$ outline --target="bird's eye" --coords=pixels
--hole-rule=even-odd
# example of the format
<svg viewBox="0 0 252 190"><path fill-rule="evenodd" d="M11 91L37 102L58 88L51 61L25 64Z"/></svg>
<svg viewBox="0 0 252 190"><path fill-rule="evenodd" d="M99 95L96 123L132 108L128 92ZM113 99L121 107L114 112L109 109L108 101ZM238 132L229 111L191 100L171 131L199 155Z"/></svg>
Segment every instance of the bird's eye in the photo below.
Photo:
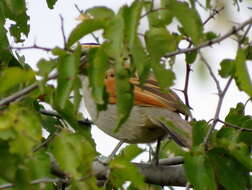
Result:
<svg viewBox="0 0 252 190"><path fill-rule="evenodd" d="M114 73L110 73L110 77L114 77Z"/></svg>

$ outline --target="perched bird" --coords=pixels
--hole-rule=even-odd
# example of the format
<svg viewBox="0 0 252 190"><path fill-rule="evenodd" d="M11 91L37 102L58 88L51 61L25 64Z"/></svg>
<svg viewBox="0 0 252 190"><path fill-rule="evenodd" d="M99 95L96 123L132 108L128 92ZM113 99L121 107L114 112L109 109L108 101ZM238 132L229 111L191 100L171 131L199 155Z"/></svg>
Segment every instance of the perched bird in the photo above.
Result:
<svg viewBox="0 0 252 190"><path fill-rule="evenodd" d="M134 101L134 105L127 120L122 125L117 132L114 131L117 118L117 112L116 103L117 103L115 79L115 74L113 69L109 69L106 73L106 75L104 83L109 97L107 109L102 111L97 112L96 108L96 104L93 99L91 94L91 90L89 86L88 77L83 77L82 81L84 93L84 99L85 105L93 121L97 126L99 128L107 134L123 142L130 143L150 143L163 138L168 135L179 144L185 147L191 147L191 138L192 128L189 123L181 118L179 114L187 114L186 107L174 91L170 90L167 92L162 91L159 87L157 82L153 78L149 78L145 84L141 85L137 77L130 78L129 81L133 86Z"/></svg>

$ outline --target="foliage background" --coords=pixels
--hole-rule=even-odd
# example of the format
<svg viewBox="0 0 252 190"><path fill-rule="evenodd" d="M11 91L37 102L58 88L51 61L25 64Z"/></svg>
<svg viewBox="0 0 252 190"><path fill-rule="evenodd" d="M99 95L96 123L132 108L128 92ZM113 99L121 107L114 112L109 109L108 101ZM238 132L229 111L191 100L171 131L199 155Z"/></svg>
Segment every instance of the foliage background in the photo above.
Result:
<svg viewBox="0 0 252 190"><path fill-rule="evenodd" d="M28 38L22 46L33 46L35 43L44 47L54 47L58 45L63 47L62 33L59 14L63 15L64 23L64 29L68 37L73 27L78 23L73 20L80 14L76 10L73 4L63 0L56 3L53 10L48 9L46 3L30 1L27 1L28 7L28 14L30 17L31 30ZM207 120L212 118L215 110L215 106L217 102L216 89L201 61L199 60L194 69L190 83L191 84L189 93L192 107L194 108L193 113L198 120L203 119ZM224 33L232 26L251 16L251 10L246 9L249 4L241 3L240 12L236 11L237 7L233 6L230 2L226 1L225 10L220 13L213 21L208 24L206 28L222 33ZM236 54L235 50L237 43L232 40L226 40L219 46L214 46L214 48L207 48L203 50L207 58L214 68L216 74L219 68L216 63L218 63L224 58L235 58ZM86 153L80 150L89 148L89 144L82 144L75 149L71 149L68 145L75 144L81 139L81 136L72 138L71 135L65 138L68 139L67 143L59 139L55 139L54 148L51 150L58 159L59 163L63 163L67 160L59 160L63 156L57 149L63 148L67 153L79 155L79 159ZM234 84L228 93L232 92L230 96L226 96L223 108L222 107L221 118L228 113L230 107L235 107L237 102L245 102L248 98L245 94L238 91ZM33 130L33 123L38 123L35 116L30 118L31 120L25 122L26 114L32 114L30 110L23 110L21 105L15 105L10 108L9 115L5 113L5 117L11 117L12 113L20 114L22 127L22 122L30 123L30 129L33 131L27 136L35 136L41 133L37 125L37 130ZM26 51L21 51L20 55L24 54L27 62L31 64L35 68L34 64L41 57L51 57L51 54L34 49L29 49ZM18 139L12 142L13 148L11 153L17 153L21 155L29 154L29 149L36 143L18 144L27 140L25 139ZM106 155L111 151L111 139L102 141L102 143L98 143L101 133L96 131L92 133L96 136L98 150ZM78 165L72 165L72 163L79 162L78 157L70 157L65 167L66 171L70 172L75 177L79 177L79 172L77 171ZM176 88L181 89L184 83L182 78L184 71L183 64L178 64L174 65L177 75ZM44 162L39 162L42 160L33 160L36 166L49 169L48 163L45 157ZM17 176L16 182L20 187L28 188L23 184L23 180L17 181L22 174L25 179L30 179L29 173L24 175L22 173ZM80 8L85 9L94 5L86 2L76 1ZM118 10L119 5L119 1L107 1L109 7L113 7ZM49 171L36 171L36 168L29 168L35 172L30 175L40 175ZM33 74L26 73L28 77L26 82L34 81ZM251 106L250 101L246 108L246 114L250 114ZM12 37L9 36L11 42L11 46L15 47L19 45L14 43ZM184 62L183 56L178 56L177 62ZM18 161L13 158L9 158L10 165ZM91 1L94 3L105 5L103 1ZM203 10L202 13L202 20L208 16ZM89 37L82 41L89 42L93 39ZM109 142L106 150L104 142ZM31 160L28 160L23 164L28 165ZM145 27L143 25L141 31L144 31ZM88 170L91 168L82 168L83 170ZM86 160L85 163L90 163L90 160ZM13 27L14 34L17 29ZM12 24L11 20L6 25ZM73 187L78 188L78 183ZM175 30L172 26L170 30ZM22 30L27 31L27 27ZM42 152L41 157L45 156ZM8 137L11 138L11 132ZM15 118L10 121L14 122ZM89 154L93 154L91 150ZM91 186L94 182L90 182ZM212 104L209 106L209 101ZM40 157L38 154L36 158ZM12 174L9 175L10 179ZM251 73L250 65L249 69ZM201 102L198 100L204 100ZM3 148L2 150L7 150ZM6 151L6 156L8 155Z"/></svg>

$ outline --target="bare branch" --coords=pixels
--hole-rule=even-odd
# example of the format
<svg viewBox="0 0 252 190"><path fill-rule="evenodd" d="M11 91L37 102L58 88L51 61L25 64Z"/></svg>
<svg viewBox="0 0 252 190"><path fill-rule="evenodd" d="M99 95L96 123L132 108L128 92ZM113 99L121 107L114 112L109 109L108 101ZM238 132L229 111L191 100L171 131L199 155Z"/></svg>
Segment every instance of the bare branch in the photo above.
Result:
<svg viewBox="0 0 252 190"><path fill-rule="evenodd" d="M208 22L209 22L209 20L213 19L213 18L223 10L224 10L224 6L219 9L214 9L212 14L210 14L208 18L203 22L203 26L204 25Z"/></svg>
<svg viewBox="0 0 252 190"><path fill-rule="evenodd" d="M24 50L37 49L49 52L50 51L52 51L52 48L42 47L35 44L33 46L19 47L9 46L9 49L14 50Z"/></svg>
<svg viewBox="0 0 252 190"><path fill-rule="evenodd" d="M74 4L75 7L80 14L83 13L83 9L82 11L77 4Z"/></svg>
<svg viewBox="0 0 252 190"><path fill-rule="evenodd" d="M189 98L188 96L189 82L191 69L191 65L190 64L186 64L186 71L185 82L183 92L185 100L185 104L190 108ZM203 23L203 25L207 24L209 20L210 21L213 17L225 8L223 7L219 9L214 11ZM187 39L187 41L189 41L188 49L189 47L190 49L193 43L190 39ZM185 119L186 120L188 120L188 116L186 114Z"/></svg>
<svg viewBox="0 0 252 190"><path fill-rule="evenodd" d="M215 127L217 123L217 121L219 118L219 116L220 112L224 97L231 83L233 78L231 77L230 77L225 87L222 92L219 96L219 98L215 114L213 121L213 124L212 124L210 129L208 130L207 134L204 139L204 144L207 146L209 138Z"/></svg>
<svg viewBox="0 0 252 190"><path fill-rule="evenodd" d="M222 94L222 90L221 89L220 84L212 69L210 65L207 61L202 53L203 52L199 52L201 59L206 66L209 71L210 75L213 79L216 85L218 91L218 95L221 95Z"/></svg>
<svg viewBox="0 0 252 190"><path fill-rule="evenodd" d="M164 56L165 57L167 58L170 57L180 54L182 54L199 50L206 47L209 47L224 40L229 37L241 30L246 26L252 23L252 17L251 17L240 25L241 26L236 27L234 26L230 31L223 35L219 37L212 40L207 41L201 44L191 48L180 49L169 53Z"/></svg>
<svg viewBox="0 0 252 190"><path fill-rule="evenodd" d="M64 19L62 15L60 15L61 26L61 30L64 44L64 48L65 50L67 46L66 45L66 37L64 29Z"/></svg>
<svg viewBox="0 0 252 190"><path fill-rule="evenodd" d="M189 83L191 69L191 65L186 63L186 70L185 83L183 92L185 100L185 104L190 108L188 93ZM189 118L187 114L185 117L185 120L189 120L187 119Z"/></svg>

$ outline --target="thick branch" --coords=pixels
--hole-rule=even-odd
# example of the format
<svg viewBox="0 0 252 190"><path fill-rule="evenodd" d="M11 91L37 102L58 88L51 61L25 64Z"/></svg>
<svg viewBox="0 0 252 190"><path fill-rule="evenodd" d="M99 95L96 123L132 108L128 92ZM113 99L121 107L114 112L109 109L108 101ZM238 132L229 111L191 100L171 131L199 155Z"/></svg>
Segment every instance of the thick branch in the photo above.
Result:
<svg viewBox="0 0 252 190"><path fill-rule="evenodd" d="M190 52L196 51L202 48L209 47L224 40L232 35L237 33L237 32L241 30L246 26L250 24L252 24L252 17L251 17L240 25L241 26L236 27L234 26L230 31L223 35L219 37L212 40L207 41L199 45L192 48L180 49L173 52L171 52L165 55L164 57L168 58L169 57L176 56L174 55L182 54Z"/></svg>
<svg viewBox="0 0 252 190"><path fill-rule="evenodd" d="M187 181L185 175L184 169L181 165L177 165L171 166L161 165L155 166L155 165L139 163L135 163L135 165L139 168L140 172L144 175L145 181L147 183L154 184L162 186L182 186L182 187L186 186Z"/></svg>
<svg viewBox="0 0 252 190"><path fill-rule="evenodd" d="M184 169L182 165L174 165L170 166L166 165L159 165L140 163L132 163L134 164L138 167L140 172L144 177L146 183L159 185L162 186L178 186L185 187L187 182L185 175ZM109 168L108 166L96 161L93 166L94 173L96 177L102 181L106 180L109 172Z"/></svg>

